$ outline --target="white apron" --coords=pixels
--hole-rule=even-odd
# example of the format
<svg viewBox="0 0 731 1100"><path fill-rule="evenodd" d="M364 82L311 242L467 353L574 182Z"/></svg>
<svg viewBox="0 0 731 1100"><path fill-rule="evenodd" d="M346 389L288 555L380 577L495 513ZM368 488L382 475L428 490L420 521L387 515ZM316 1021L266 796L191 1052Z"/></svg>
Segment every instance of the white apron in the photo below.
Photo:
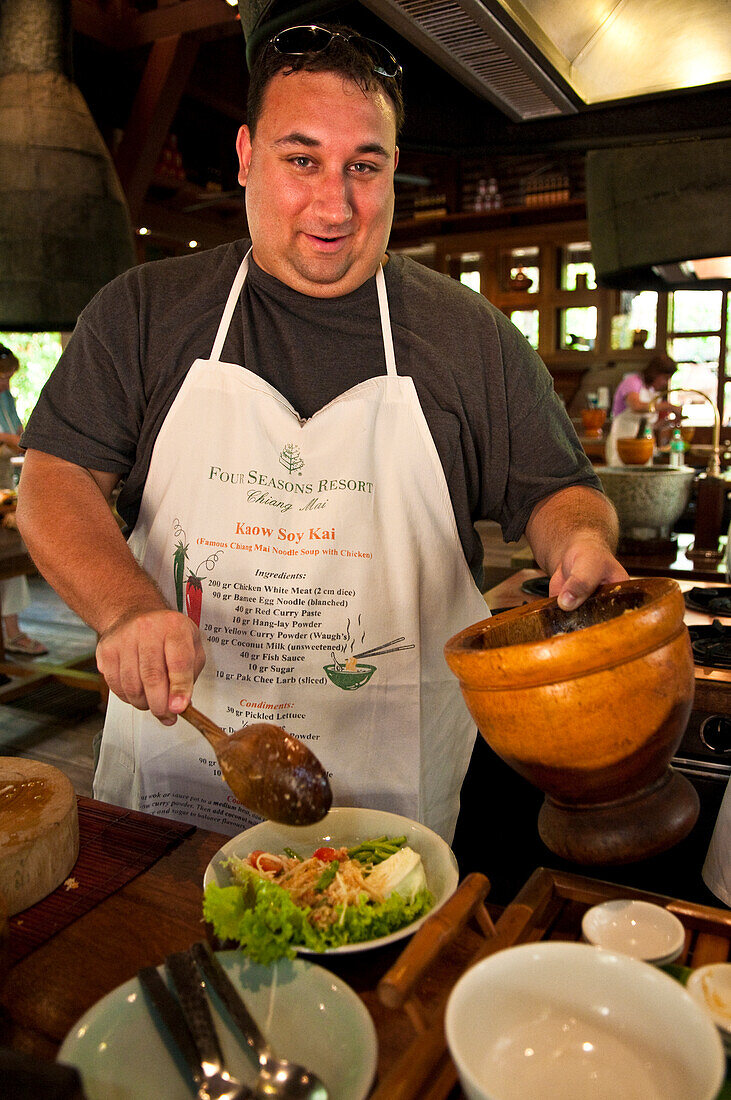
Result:
<svg viewBox="0 0 731 1100"><path fill-rule="evenodd" d="M173 607L182 605L181 575L174 566L187 546L185 610L199 621L207 662L194 690L194 704L230 733L253 721L273 721L307 743L329 773L335 804L380 808L418 819L451 841L459 806L459 792L477 732L442 653L449 636L489 614L462 552L444 472L411 378L397 375L383 271L376 276L387 372L353 387L305 420L276 389L246 368L219 360L248 267L246 256L233 283L209 360L195 360L159 432L130 548ZM240 805L221 780L215 757L204 738L182 719L170 728L111 695L94 786L95 798L234 834L261 819Z"/></svg>
<svg viewBox="0 0 731 1100"><path fill-rule="evenodd" d="M607 438L606 445L606 464L610 466L620 466L624 465L618 454L616 440L622 438L635 438L644 419L652 426L657 420L657 413L639 413L627 408L613 418ZM639 392L639 397L642 402L647 403L655 396L655 389L644 387ZM644 464L649 465L652 461L652 457Z"/></svg>
<svg viewBox="0 0 731 1100"><path fill-rule="evenodd" d="M728 906L731 906L731 780L726 789L702 872L703 879L710 890Z"/></svg>

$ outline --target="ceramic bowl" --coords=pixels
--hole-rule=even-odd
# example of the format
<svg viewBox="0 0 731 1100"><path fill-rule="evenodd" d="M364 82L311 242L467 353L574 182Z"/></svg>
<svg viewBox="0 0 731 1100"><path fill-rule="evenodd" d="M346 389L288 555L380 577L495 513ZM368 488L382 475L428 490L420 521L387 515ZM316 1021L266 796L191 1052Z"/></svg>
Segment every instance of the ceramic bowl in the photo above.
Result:
<svg viewBox="0 0 731 1100"><path fill-rule="evenodd" d="M686 984L689 994L708 1011L719 1031L727 1053L731 1055L731 963L712 963L700 967L692 972Z"/></svg>
<svg viewBox="0 0 731 1100"><path fill-rule="evenodd" d="M459 681L467 705L486 742L513 768L550 797L542 809L538 827L547 846L565 858L584 863L628 862L663 850L687 834L698 816L698 801L691 785L678 773L667 770L687 724L694 695L695 678L689 635L683 621L685 606L679 585L669 578L644 578L601 587L574 612L561 611L554 597L525 604L474 625L454 636L445 646L446 660ZM552 825L561 814L560 837Z"/></svg>
<svg viewBox="0 0 731 1100"><path fill-rule="evenodd" d="M448 999L445 1022L448 1046L468 1100L524 1100L528 1096L546 1100L678 1100L714 1100L726 1071L721 1040L710 1018L675 979L646 963L588 945L553 941L516 946L499 951L470 968L458 981Z"/></svg>
<svg viewBox="0 0 731 1100"><path fill-rule="evenodd" d="M649 438L621 438L616 441L617 451L623 464L642 465L650 461L654 452L654 440Z"/></svg>
<svg viewBox="0 0 731 1100"><path fill-rule="evenodd" d="M281 854L287 847L305 859L321 846L356 846L364 841L385 835L391 837L406 836L406 844L421 856L428 888L433 895L434 903L432 910L403 928L381 938L330 949L326 955L354 953L394 943L414 933L428 917L454 893L459 881L458 865L454 854L443 838L421 823L387 811L360 807L333 807L320 822L305 826L288 826L267 820L231 838L213 857L206 869L203 884L204 890L211 882L221 886L231 885L231 875L225 863L232 855L243 859L256 849ZM307 949L298 947L299 954L316 954Z"/></svg>
<svg viewBox="0 0 731 1100"><path fill-rule="evenodd" d="M685 939L685 930L681 921L666 909L656 904L634 899L613 899L588 909L582 920L582 933L589 943L641 960L659 965L672 962L681 953Z"/></svg>

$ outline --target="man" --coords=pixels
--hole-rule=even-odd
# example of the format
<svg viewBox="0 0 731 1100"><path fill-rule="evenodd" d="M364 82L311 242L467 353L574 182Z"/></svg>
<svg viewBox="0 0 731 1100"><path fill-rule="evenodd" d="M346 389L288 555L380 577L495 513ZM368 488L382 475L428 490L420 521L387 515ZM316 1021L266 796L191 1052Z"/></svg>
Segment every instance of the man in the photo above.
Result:
<svg viewBox="0 0 731 1100"><path fill-rule="evenodd" d="M415 817L450 838L475 732L441 650L454 632L486 615L476 581L482 550L472 522L483 515L499 519L508 538L527 535L564 608L576 607L599 583L627 576L612 555L617 524L553 391L549 374L510 324L480 296L397 255L386 262L402 106L399 65L383 47L344 30L309 26L284 30L262 48L251 73L248 119L236 142L253 250L244 241L200 255L142 266L117 279L89 305L29 424L19 523L41 572L99 634L98 663L112 690L94 791L97 797L233 832L256 820L222 791L214 761L199 736L175 718L190 701L194 680L196 705L232 731L250 720L273 720L307 741L330 773L336 802L379 806ZM134 529L127 546L106 503L120 477L127 478L116 507Z"/></svg>

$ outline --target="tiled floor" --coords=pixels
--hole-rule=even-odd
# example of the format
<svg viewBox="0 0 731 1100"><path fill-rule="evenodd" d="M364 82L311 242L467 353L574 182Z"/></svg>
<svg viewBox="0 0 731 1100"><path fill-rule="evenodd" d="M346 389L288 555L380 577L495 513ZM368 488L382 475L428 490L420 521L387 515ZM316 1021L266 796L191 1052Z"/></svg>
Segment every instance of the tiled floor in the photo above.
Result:
<svg viewBox="0 0 731 1100"><path fill-rule="evenodd" d="M3 692L11 689L18 681L14 679L0 691L0 756L18 756L42 761L54 765L68 776L78 794L91 795L93 767L92 739L103 725L104 717L98 694L73 688L51 681L34 688L21 698L4 704ZM50 651L40 659L45 663L62 663L94 652L97 636L70 610L41 578L32 576L29 580L32 602L20 617L21 626L28 634L42 642ZM33 665L32 659L12 658L17 661Z"/></svg>

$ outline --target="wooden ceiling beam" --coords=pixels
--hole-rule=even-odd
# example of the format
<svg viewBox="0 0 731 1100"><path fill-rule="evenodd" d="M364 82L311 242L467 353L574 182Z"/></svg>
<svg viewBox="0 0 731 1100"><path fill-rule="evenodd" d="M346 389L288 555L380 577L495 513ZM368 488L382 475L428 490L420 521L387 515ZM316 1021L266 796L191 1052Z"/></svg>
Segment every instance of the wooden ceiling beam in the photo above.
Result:
<svg viewBox="0 0 731 1100"><path fill-rule="evenodd" d="M197 56L199 44L194 36L182 35L157 40L152 46L125 131L115 158L116 167L129 205L132 222L136 222L157 162Z"/></svg>
<svg viewBox="0 0 731 1100"><path fill-rule="evenodd" d="M96 40L113 49L123 51L151 44L163 38L207 32L213 29L234 30L240 25L237 10L221 0L177 0L151 11L139 13L129 4L104 5L98 0L71 0L72 24L74 31Z"/></svg>

